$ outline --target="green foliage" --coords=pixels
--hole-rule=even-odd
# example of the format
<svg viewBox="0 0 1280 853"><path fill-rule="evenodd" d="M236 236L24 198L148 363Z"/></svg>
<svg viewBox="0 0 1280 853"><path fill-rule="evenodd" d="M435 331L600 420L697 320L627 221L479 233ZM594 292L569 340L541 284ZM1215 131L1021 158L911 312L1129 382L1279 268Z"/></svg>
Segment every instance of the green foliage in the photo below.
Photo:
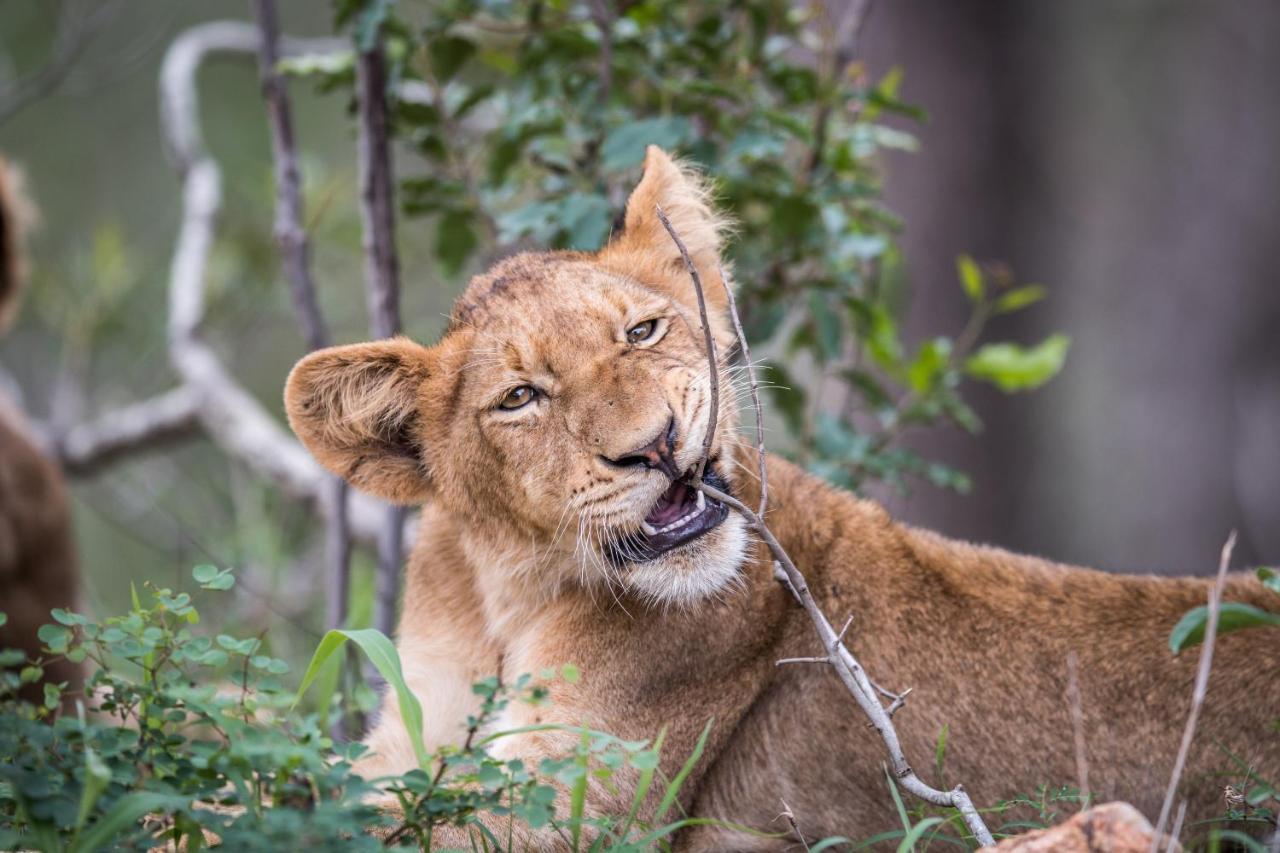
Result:
<svg viewBox="0 0 1280 853"><path fill-rule="evenodd" d="M364 837L344 838L353 827L379 823L377 812L359 801L368 786L350 773L349 760L359 747L337 747L317 728L315 715L288 715L289 694L280 683L289 666L270 654L263 639L194 633L200 618L189 593L150 588L145 603L135 589L133 607L127 615L96 621L68 610L53 610L54 622L38 630L46 652L17 673L6 669L0 680L0 847L47 850L103 850L181 841L199 850L205 829L238 849L375 849ZM62 696L59 686L46 684L46 701L38 708L15 699L20 684L39 679L45 666L60 655L93 669L82 696ZM207 590L230 587L230 572L201 565L192 574Z"/></svg>
<svg viewBox="0 0 1280 853"><path fill-rule="evenodd" d="M700 165L712 179L718 202L738 223L729 256L738 274L744 325L754 344L776 354L769 371L774 405L790 426L791 446L775 447L835 482L854 488L877 479L904 488L910 477L966 492L967 477L896 446L904 430L946 422L976 432L980 421L959 395L963 379L989 382L1005 392L1034 389L1060 371L1069 341L1058 334L1029 349L1006 343L978 346L987 319L1026 308L1046 295L1041 285L1014 286L1010 276L962 256L956 270L974 315L961 334L910 345L898 333L904 308L903 265L895 238L902 224L881 202L883 152L916 148L913 136L886 123L891 118L919 121L923 113L900 99L901 69L874 81L860 62L842 62L816 7L771 0L512 3L493 0L448 0L425 7L343 0L336 20L365 45L382 26L395 79L422 82L427 95L395 104L395 133L418 157L400 186L404 211L434 222L438 265L448 276L470 268L477 259L522 245L595 250L607 240L648 144L658 144ZM350 63L289 59L287 69L337 89L351 86ZM808 390L782 367L782 361L820 378Z"/></svg>
<svg viewBox="0 0 1280 853"><path fill-rule="evenodd" d="M543 725L488 734L512 701L545 705L549 680L577 681L581 674L574 665L505 683L491 677L474 685L481 709L470 719L464 744L428 753L421 741L422 710L405 683L396 649L384 635L372 630L333 631L322 640L296 694L280 682L289 666L269 653L265 637L196 634L199 615L189 593L148 587L126 615L99 621L59 608L39 631L45 654L29 662L21 652L0 652L0 845L2 849L91 851L158 846L166 842L196 850L215 838L230 850L370 850L399 845L427 848L437 828L447 823L465 827L480 848L511 850L504 834L515 822L573 839L573 850L645 851L663 847L680 828L710 821L670 815L682 786L701 757L712 723L708 724L679 771L654 792L664 734L650 741L630 741L582 727ZM319 714L296 711L303 694L315 684L328 659L349 639L372 661L397 695L421 764L401 777L365 781L351 772L362 746L336 744L321 730ZM41 679L44 667L60 656L94 667L83 694L65 697L59 685L46 685L47 700L38 707L16 699L18 688ZM503 739L531 731L568 733L576 743L563 757L528 765L522 759L498 759L491 748ZM588 785L614 786L624 779L637 785L629 809L620 815L591 816L585 807ZM191 574L200 587L217 593L235 582L226 569L199 565ZM659 801L651 820L641 819L642 805L651 794ZM398 804L398 810L380 810L366 801L375 795ZM330 690L323 703L330 707L340 700Z"/></svg>
<svg viewBox="0 0 1280 853"><path fill-rule="evenodd" d="M1280 611L1268 610L1252 605L1225 601L1219 608L1217 631L1219 635L1249 628L1280 626ZM1207 628L1209 611L1207 605L1201 605L1187 612L1172 629L1169 640L1170 647L1174 654L1202 642ZM1280 575L1273 569L1262 567L1256 573L1259 580L1265 588L1280 594ZM1260 647L1270 648L1271 644L1264 639L1259 639ZM1280 608L1280 598L1275 605Z"/></svg>

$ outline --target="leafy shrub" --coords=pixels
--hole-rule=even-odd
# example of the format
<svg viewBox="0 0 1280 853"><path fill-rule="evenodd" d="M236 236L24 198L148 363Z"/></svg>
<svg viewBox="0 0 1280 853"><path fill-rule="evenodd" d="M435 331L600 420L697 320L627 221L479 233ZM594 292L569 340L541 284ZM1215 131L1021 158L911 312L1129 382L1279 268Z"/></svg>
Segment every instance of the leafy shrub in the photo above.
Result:
<svg viewBox="0 0 1280 853"><path fill-rule="evenodd" d="M269 654L265 638L198 634L199 616L189 593L152 588L145 606L136 593L130 613L98 622L71 611L54 610L55 622L40 628L45 654L35 661L21 661L21 653L3 652L0 676L0 848L85 851L146 848L167 841L194 850L215 839L234 850L373 850L388 844L429 847L433 830L445 822L470 826L478 844L497 850L509 848L477 819L496 827L515 820L534 828L550 827L583 849L625 851L652 850L694 819L672 813L681 784L701 754L710 725L680 772L671 780L655 780L662 741L627 741L589 729L568 729L580 736L570 756L533 765L493 757L489 747L512 732L488 732L509 702L545 703L546 691L528 674L507 685L492 677L474 685L482 710L469 721L465 745L428 754L417 740L422 767L394 779L364 780L351 772L362 746L334 743L324 731L321 714L295 712L298 696L282 684L289 666ZM303 689L315 683L343 637L357 641L398 694L407 719L421 720L421 707L404 685L394 647L384 635L369 631L332 632L321 644L303 680ZM63 696L58 685L47 685L45 703L37 707L14 698L20 685L40 680L43 667L58 656L92 666L83 696ZM639 773L634 803L627 815L585 817L583 806L588 780L604 785L624 765ZM230 571L201 566L192 573L204 590L228 590L235 581ZM660 782L662 794L653 822L638 819L639 805ZM569 793L569 813L556 813L557 786ZM398 803L399 810L381 810L365 800L378 796ZM577 679L576 669L566 665L558 677Z"/></svg>
<svg viewBox="0 0 1280 853"><path fill-rule="evenodd" d="M946 423L977 432L981 422L959 393L964 379L987 382L1008 393L1036 388L1061 370L1070 340L1057 334L1032 347L981 341L988 319L1024 309L1046 296L1041 285L1017 285L1007 270L960 257L957 277L973 308L964 330L911 345L901 339L898 324L907 304L902 259L895 237L903 225L881 200L884 151L915 150L916 138L888 120L919 121L924 113L900 98L901 69L872 81L865 67L844 54L820 5L764 0L515 3L504 0L448 0L425 7L374 0L342 0L334 23L352 29L357 44L369 45L384 31L394 80L423 82L430 97L396 103L394 132L412 154L399 190L405 212L435 225L435 258L447 276L512 247L598 249L607 239L650 142L697 162L712 179L718 202L738 223L729 253L743 294L739 300L748 337L785 355L768 363L766 384L793 440L783 450L836 483L853 487L878 479L902 486L910 476L967 492L968 477L896 445L906 428ZM350 92L353 62L300 56L283 64L292 73L316 77L324 88Z"/></svg>

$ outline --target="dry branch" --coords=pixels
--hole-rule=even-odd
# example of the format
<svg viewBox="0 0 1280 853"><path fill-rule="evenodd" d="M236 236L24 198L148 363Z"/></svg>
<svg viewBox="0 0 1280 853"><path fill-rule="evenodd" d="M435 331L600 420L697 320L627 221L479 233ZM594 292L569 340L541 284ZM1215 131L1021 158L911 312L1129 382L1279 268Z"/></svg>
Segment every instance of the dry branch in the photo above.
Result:
<svg viewBox="0 0 1280 853"><path fill-rule="evenodd" d="M325 499L326 473L248 391L244 390L226 369L217 353L203 338L206 269L220 203L221 171L204 149L195 76L202 63L212 54L255 55L260 47L258 28L238 22L213 22L190 28L173 41L163 61L160 82L162 130L182 182L182 218L170 271L169 354L174 369L197 402L197 414L206 433L225 453L289 494L320 507ZM384 513L379 503L362 495L352 495L350 507L351 533L365 541L377 541ZM283 53L333 52L335 43L328 40L282 40Z"/></svg>
<svg viewBox="0 0 1280 853"><path fill-rule="evenodd" d="M236 20L200 24L180 34L168 48L162 64L160 85L162 129L166 145L183 182L183 218L170 278L170 354L182 382L177 388L85 423L55 430L45 427L37 438L71 475L88 474L166 442L207 434L224 452L291 495L320 508L327 499L323 471L226 372L215 352L199 339L204 297L202 278L219 202L220 177L216 164L205 154L200 129L196 73L207 57L217 54L252 56L260 50L259 28ZM377 502L359 494L353 497L352 531L361 541L376 542L379 528ZM332 54L350 51L348 43L337 39L300 39L284 37L280 44L282 55ZM401 81L396 96L413 103L434 103L435 92L419 81Z"/></svg>
<svg viewBox="0 0 1280 853"><path fill-rule="evenodd" d="M1067 688L1066 692L1073 733L1073 741L1077 771L1077 779L1082 811L1087 808L1090 797L1089 770L1084 729L1083 709L1078 676L1078 658L1073 650L1066 656L1067 678Z"/></svg>
<svg viewBox="0 0 1280 853"><path fill-rule="evenodd" d="M375 338L389 338L401 332L399 302L399 266L395 243L394 185L390 143L390 119L387 100L388 81L382 34L378 31L370 48L358 50L356 58L356 91L358 110L358 164L366 288L372 332ZM385 634L391 634L394 628L396 599L403 548L404 509L390 505L384 510L385 518L378 540L373 625Z"/></svg>
<svg viewBox="0 0 1280 853"><path fill-rule="evenodd" d="M304 226L303 202L291 111L285 83L276 67L280 59L278 18L274 0L255 0L255 10L261 34L258 51L261 86L271 130L276 193L276 205L273 229L290 289L295 312L309 350L321 349L331 344L329 334L318 304L311 273L309 243Z"/></svg>
<svg viewBox="0 0 1280 853"><path fill-rule="evenodd" d="M255 10L260 30L259 59L261 84L272 134L272 146L276 185L276 203L274 233L290 288L294 310L308 350L315 351L331 344L329 333L317 300L311 269L309 242L304 225L304 207L291 112L285 83L277 69L280 56L278 16L275 0L255 0ZM329 473L322 487L323 492L319 507L325 522L324 554L328 627L340 627L346 623L350 583L351 534L347 516L348 486L341 478Z"/></svg>
<svg viewBox="0 0 1280 853"><path fill-rule="evenodd" d="M77 425L60 434L54 432L48 436L49 449L68 474L83 476L96 473L119 459L144 451L153 451L170 443L185 440L199 433L198 406L195 395L187 387L179 387L142 402L133 404L103 415L89 422Z"/></svg>
<svg viewBox="0 0 1280 853"><path fill-rule="evenodd" d="M738 512L767 547L788 586L811 620L826 653L825 660L835 671L881 738L889 754L893 776L899 785L918 798L933 805L957 808L979 844L993 846L994 839L962 785L945 792L929 787L914 772L904 757L899 738L891 719L891 712L900 709L907 693L896 696L888 709L876 697L880 691L842 640L851 620L841 632L836 632L814 598L804 577L763 520L763 513L757 514L736 498L701 481L700 477L690 477L689 485ZM683 243L658 207L657 214L680 251L697 293L704 329L708 329L708 358L713 376L719 371L710 337L701 280ZM762 431L756 435L762 483L765 473ZM739 345L745 348L745 339L732 301L730 303ZM708 427L708 435L713 433L716 425L713 415ZM722 286L730 292L729 282L721 275ZM757 408L756 416L759 420L763 413ZM756 384L752 372L752 386Z"/></svg>
<svg viewBox="0 0 1280 853"><path fill-rule="evenodd" d="M1199 716L1207 691L1209 677L1211 672L1222 594L1231 557L1237 538L1233 529L1222 547L1217 575L1209 593L1207 608L1207 617L1193 692L1191 706L1153 837L1152 847L1154 851L1168 821L1194 736Z"/></svg>

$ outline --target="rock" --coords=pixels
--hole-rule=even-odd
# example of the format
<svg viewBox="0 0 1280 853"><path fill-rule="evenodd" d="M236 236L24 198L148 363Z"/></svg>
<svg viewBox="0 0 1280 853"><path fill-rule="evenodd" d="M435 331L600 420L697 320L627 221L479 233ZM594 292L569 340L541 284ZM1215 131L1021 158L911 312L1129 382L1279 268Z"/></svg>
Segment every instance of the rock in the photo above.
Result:
<svg viewBox="0 0 1280 853"><path fill-rule="evenodd" d="M1054 827L1035 831L1002 840L995 847L984 849L1003 853L1125 853L1148 853L1152 849L1155 830L1149 821L1130 804L1122 802L1114 802L1091 808ZM1156 848L1161 851L1168 849L1181 853L1182 847L1175 842L1170 848L1168 838L1162 835Z"/></svg>

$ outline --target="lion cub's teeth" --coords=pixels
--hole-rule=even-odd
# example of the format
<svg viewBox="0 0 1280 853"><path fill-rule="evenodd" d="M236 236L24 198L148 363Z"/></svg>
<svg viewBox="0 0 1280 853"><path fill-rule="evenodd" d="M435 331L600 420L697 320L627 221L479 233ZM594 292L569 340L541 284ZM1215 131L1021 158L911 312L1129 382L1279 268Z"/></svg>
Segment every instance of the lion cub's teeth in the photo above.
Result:
<svg viewBox="0 0 1280 853"><path fill-rule="evenodd" d="M696 492L696 512L701 512L705 507L705 493L699 490Z"/></svg>
<svg viewBox="0 0 1280 853"><path fill-rule="evenodd" d="M642 531L647 535L651 536L656 535L659 531L647 522L642 522Z"/></svg>

